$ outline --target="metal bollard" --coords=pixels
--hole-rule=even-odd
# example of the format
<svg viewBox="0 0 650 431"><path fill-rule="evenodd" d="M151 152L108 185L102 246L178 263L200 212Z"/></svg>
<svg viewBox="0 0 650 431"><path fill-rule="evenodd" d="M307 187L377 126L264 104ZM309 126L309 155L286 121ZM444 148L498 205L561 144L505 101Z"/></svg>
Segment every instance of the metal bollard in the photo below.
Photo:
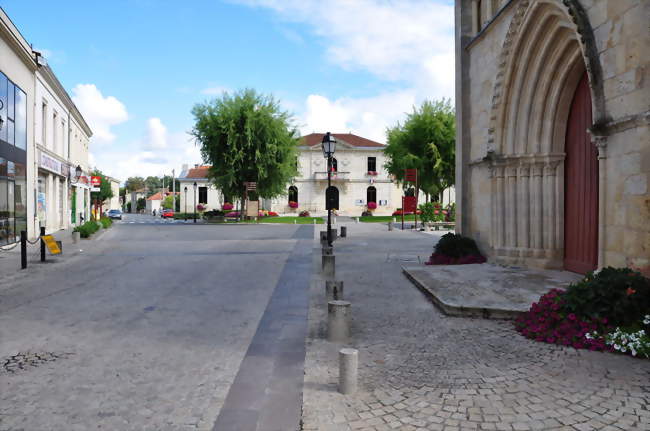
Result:
<svg viewBox="0 0 650 431"><path fill-rule="evenodd" d="M341 226L340 229L340 234L341 238L343 238L347 237L347 227L345 226Z"/></svg>
<svg viewBox="0 0 650 431"><path fill-rule="evenodd" d="M343 294L344 290L344 282L342 281L326 280L326 297L328 302L335 300L344 300Z"/></svg>
<svg viewBox="0 0 650 431"><path fill-rule="evenodd" d="M388 225L388 231L393 231L393 224L389 222Z"/></svg>
<svg viewBox="0 0 650 431"><path fill-rule="evenodd" d="M335 276L335 255L322 255L322 268L323 274L326 279L333 279Z"/></svg>
<svg viewBox="0 0 650 431"><path fill-rule="evenodd" d="M43 239L42 238L45 234L45 227L40 227L40 233L41 237L40 246L41 244L40 254L41 262L45 262L46 260L45 243Z"/></svg>
<svg viewBox="0 0 650 431"><path fill-rule="evenodd" d="M21 269L26 269L27 267L27 232L23 230L22 229L20 233L21 251Z"/></svg>
<svg viewBox="0 0 650 431"><path fill-rule="evenodd" d="M77 244L79 242L80 238L80 232L78 231L73 231L72 234L72 240L73 244Z"/></svg>
<svg viewBox="0 0 650 431"><path fill-rule="evenodd" d="M350 327L350 302L339 300L333 300L328 302L328 318L327 333L328 341L332 342L345 343L349 340Z"/></svg>
<svg viewBox="0 0 650 431"><path fill-rule="evenodd" d="M333 253L333 247L330 247L326 245L323 245L322 250L322 255L332 255Z"/></svg>
<svg viewBox="0 0 650 431"><path fill-rule="evenodd" d="M354 394L357 390L358 360L358 349L344 348L339 351L339 392L342 394Z"/></svg>

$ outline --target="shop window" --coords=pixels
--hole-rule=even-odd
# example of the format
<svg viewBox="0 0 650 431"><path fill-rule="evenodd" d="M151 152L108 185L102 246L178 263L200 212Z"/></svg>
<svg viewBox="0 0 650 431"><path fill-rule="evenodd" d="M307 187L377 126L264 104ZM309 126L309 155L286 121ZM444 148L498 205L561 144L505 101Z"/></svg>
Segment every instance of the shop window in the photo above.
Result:
<svg viewBox="0 0 650 431"><path fill-rule="evenodd" d="M0 73L0 136L0 140L7 142L7 89L8 81L6 77L3 73Z"/></svg>
<svg viewBox="0 0 650 431"><path fill-rule="evenodd" d="M208 188L206 187L199 187L198 190L198 203L201 204L207 204L208 202Z"/></svg>

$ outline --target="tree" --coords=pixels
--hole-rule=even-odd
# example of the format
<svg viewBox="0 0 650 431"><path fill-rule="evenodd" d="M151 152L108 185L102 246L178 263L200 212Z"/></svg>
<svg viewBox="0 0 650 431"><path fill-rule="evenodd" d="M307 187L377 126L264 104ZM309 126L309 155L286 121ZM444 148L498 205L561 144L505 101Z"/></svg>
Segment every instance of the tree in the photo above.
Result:
<svg viewBox="0 0 650 431"><path fill-rule="evenodd" d="M192 133L200 145L203 160L211 165L210 178L214 183L226 196L243 198L245 194L244 182L256 182L258 195L263 198L271 198L284 194L287 183L297 175L296 159L297 159L298 132L293 126L290 114L280 109L279 104L272 96L260 94L250 88L238 92L231 96L226 93L221 97L205 103L196 105L192 111L195 121Z"/></svg>
<svg viewBox="0 0 650 431"><path fill-rule="evenodd" d="M174 209L176 212L179 209L173 208L174 200L176 201L176 205L174 206L179 207L180 197L176 195L176 199L174 199L174 196L170 194L165 197L162 203L162 207L165 209Z"/></svg>
<svg viewBox="0 0 650 431"><path fill-rule="evenodd" d="M147 190L146 192L146 196L149 197L154 194L160 191L160 190L162 186L162 182L160 178L153 176L148 176L144 181L145 186Z"/></svg>
<svg viewBox="0 0 650 431"><path fill-rule="evenodd" d="M128 192L132 192L137 191L142 189L146 187L145 180L141 177L129 177L126 181L125 183L125 187Z"/></svg>
<svg viewBox="0 0 650 431"><path fill-rule="evenodd" d="M418 168L418 188L426 194L428 199L429 195L438 196L447 188L453 185L455 181L455 114L449 100L444 99L440 101L425 101L418 110L414 107L412 114L408 114L405 122L387 130L388 142L384 152L388 156L388 161L385 166L389 173L395 176L399 182L404 182L405 168Z"/></svg>
<svg viewBox="0 0 650 431"><path fill-rule="evenodd" d="M110 199L114 196L110 182L104 174L100 170L95 169L91 174L93 176L97 176L101 178L100 192L91 192L91 198L94 203L95 207L95 212L97 216L97 210L99 205L99 214L101 215L103 212L103 205L104 201Z"/></svg>

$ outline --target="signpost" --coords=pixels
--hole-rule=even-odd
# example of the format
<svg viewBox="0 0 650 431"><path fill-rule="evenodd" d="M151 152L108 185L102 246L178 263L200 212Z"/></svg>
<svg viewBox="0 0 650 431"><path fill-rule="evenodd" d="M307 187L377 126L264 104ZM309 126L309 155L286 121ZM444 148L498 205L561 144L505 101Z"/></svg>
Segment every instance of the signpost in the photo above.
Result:
<svg viewBox="0 0 650 431"><path fill-rule="evenodd" d="M92 176L91 179L91 192L100 192L101 182L101 177L99 176Z"/></svg>
<svg viewBox="0 0 650 431"><path fill-rule="evenodd" d="M259 213L259 201L248 201L248 192L251 191L255 192L257 189L257 182L245 182L244 185L245 185L246 211L243 213L248 217L258 217Z"/></svg>
<svg viewBox="0 0 650 431"><path fill-rule="evenodd" d="M54 255L61 254L61 249L58 244L58 243L54 238L52 235L43 235L41 238L45 243L51 254Z"/></svg>
<svg viewBox="0 0 650 431"><path fill-rule="evenodd" d="M402 230L404 227L404 213L407 211L406 206L407 204L414 214L415 225L414 227L417 231L417 212L418 194L417 169L405 169L405 182L410 182L414 184L415 188L415 196L403 196L402 215Z"/></svg>

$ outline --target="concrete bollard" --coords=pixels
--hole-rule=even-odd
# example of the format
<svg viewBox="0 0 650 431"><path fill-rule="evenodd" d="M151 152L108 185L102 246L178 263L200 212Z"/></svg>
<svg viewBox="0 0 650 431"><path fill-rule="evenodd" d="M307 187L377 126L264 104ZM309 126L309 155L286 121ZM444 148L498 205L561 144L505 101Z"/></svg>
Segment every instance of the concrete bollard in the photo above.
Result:
<svg viewBox="0 0 650 431"><path fill-rule="evenodd" d="M341 226L340 229L340 236L343 238L347 237L347 227L345 226Z"/></svg>
<svg viewBox="0 0 650 431"><path fill-rule="evenodd" d="M393 224L389 222L388 225L388 231L393 231Z"/></svg>
<svg viewBox="0 0 650 431"><path fill-rule="evenodd" d="M350 302L339 300L333 300L328 302L328 323L327 327L328 331L327 333L328 341L333 342L344 343L348 342L350 330L349 328L350 324Z"/></svg>
<svg viewBox="0 0 650 431"><path fill-rule="evenodd" d="M355 219L355 223L358 224L359 223L359 219L357 216Z"/></svg>
<svg viewBox="0 0 650 431"><path fill-rule="evenodd" d="M344 285L343 281L326 280L326 297L328 302L335 300L343 300Z"/></svg>
<svg viewBox="0 0 650 431"><path fill-rule="evenodd" d="M339 351L339 392L342 394L349 395L354 394L357 390L358 360L358 349L344 348Z"/></svg>
<svg viewBox="0 0 650 431"><path fill-rule="evenodd" d="M396 221L396 217L393 217L392 220L393 223L397 222Z"/></svg>
<svg viewBox="0 0 650 431"><path fill-rule="evenodd" d="M326 279L334 279L335 275L335 255L322 255L322 268L323 274Z"/></svg>
<svg viewBox="0 0 650 431"><path fill-rule="evenodd" d="M80 239L80 233L81 232L76 231L72 232L72 240L73 244L77 244Z"/></svg>

